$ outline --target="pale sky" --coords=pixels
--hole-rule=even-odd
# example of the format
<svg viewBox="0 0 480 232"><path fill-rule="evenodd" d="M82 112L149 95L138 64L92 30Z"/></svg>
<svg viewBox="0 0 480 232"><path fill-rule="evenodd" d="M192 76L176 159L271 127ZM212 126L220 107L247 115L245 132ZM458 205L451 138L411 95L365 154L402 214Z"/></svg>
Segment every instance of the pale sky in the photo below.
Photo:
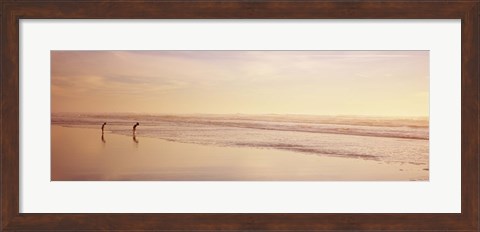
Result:
<svg viewBox="0 0 480 232"><path fill-rule="evenodd" d="M404 116L429 116L428 98L429 80L429 51L423 51L51 51L51 61L52 113L67 112L100 113L116 112L174 114L192 114L196 113L213 114L290 114L335 115Z"/></svg>

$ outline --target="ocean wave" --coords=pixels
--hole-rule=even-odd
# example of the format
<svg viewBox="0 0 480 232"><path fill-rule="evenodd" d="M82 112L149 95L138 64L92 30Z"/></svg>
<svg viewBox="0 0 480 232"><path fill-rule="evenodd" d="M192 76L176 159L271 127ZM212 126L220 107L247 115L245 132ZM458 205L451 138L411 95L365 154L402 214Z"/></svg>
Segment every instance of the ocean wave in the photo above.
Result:
<svg viewBox="0 0 480 232"><path fill-rule="evenodd" d="M218 116L173 116L137 115L52 115L52 124L71 127L79 127L100 129L103 122L108 122L106 130L116 134L131 135L133 124L138 121L140 125L137 132L138 136L157 138L175 142L232 147L248 147L262 149L273 149L325 156L341 157L416 164L428 164L428 127L422 127L408 126L404 119L397 120L397 125L393 121L381 122L376 118L371 126L365 125L366 119L360 118L363 124L356 122L351 122L347 124L328 124L320 123L322 119L311 123L311 117L302 122L294 115L290 121L288 116L276 116L271 121L266 120L272 116L236 116L229 117L224 115Z"/></svg>
<svg viewBox="0 0 480 232"><path fill-rule="evenodd" d="M111 124L124 125L126 126L133 121L141 121L143 125L153 126L161 124L169 123L176 126L189 126L193 127L203 125L213 127L230 127L280 131L290 131L316 133L325 133L350 135L383 137L417 139L429 140L428 120L422 119L371 118L361 117L356 118L352 117L327 117L316 116L264 115L255 116L247 115L210 115L188 116L160 115L133 115L115 114L113 115L72 115L56 115L52 117L52 123L67 123L81 125L88 125L107 121Z"/></svg>

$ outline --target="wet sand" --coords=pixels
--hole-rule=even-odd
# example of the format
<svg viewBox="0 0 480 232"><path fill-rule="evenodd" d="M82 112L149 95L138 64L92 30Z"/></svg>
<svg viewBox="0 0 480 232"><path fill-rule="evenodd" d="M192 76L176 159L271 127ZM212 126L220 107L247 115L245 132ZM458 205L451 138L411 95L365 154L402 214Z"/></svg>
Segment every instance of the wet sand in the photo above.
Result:
<svg viewBox="0 0 480 232"><path fill-rule="evenodd" d="M132 136L119 135L106 132L103 137L99 129L92 129L52 126L51 130L52 145L51 168L51 181L125 181L129 180L144 181L292 181L389 181L428 180L428 171L426 166L403 163L386 163L380 161L332 157L281 150L238 147L224 147L172 142L154 138L138 137L134 140Z"/></svg>

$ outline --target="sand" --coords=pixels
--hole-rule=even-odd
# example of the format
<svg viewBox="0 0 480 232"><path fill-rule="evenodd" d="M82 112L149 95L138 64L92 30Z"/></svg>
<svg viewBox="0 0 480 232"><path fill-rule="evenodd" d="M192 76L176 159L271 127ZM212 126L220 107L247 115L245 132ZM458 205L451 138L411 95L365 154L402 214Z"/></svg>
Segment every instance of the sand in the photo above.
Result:
<svg viewBox="0 0 480 232"><path fill-rule="evenodd" d="M266 149L239 147L225 147L173 142L155 138L136 137L113 134L106 132L103 137L100 129L92 129L52 126L51 131L52 142L51 181L124 181L128 180L147 181L358 181L395 181L428 180L428 167L424 165L417 165L405 163L386 163L381 161L333 157L273 149Z"/></svg>

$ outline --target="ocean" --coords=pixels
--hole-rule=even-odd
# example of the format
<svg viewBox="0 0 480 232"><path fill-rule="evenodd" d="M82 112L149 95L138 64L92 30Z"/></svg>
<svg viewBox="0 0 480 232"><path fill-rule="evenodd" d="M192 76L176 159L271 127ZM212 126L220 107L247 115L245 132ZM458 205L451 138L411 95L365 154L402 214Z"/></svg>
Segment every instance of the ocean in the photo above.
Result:
<svg viewBox="0 0 480 232"><path fill-rule="evenodd" d="M108 122L104 130L109 133L132 136L132 126L139 121L136 137L149 137L174 142L224 147L245 147L259 149L271 149L292 151L299 154L369 160L373 160L388 163L405 163L424 166L428 168L429 152L429 122L427 117L411 118L340 116L282 115L275 114L263 115L249 115L243 114L221 115L197 114L183 115L125 114L95 114L57 113L52 115L52 124L67 127L94 128L100 131L103 123Z"/></svg>

